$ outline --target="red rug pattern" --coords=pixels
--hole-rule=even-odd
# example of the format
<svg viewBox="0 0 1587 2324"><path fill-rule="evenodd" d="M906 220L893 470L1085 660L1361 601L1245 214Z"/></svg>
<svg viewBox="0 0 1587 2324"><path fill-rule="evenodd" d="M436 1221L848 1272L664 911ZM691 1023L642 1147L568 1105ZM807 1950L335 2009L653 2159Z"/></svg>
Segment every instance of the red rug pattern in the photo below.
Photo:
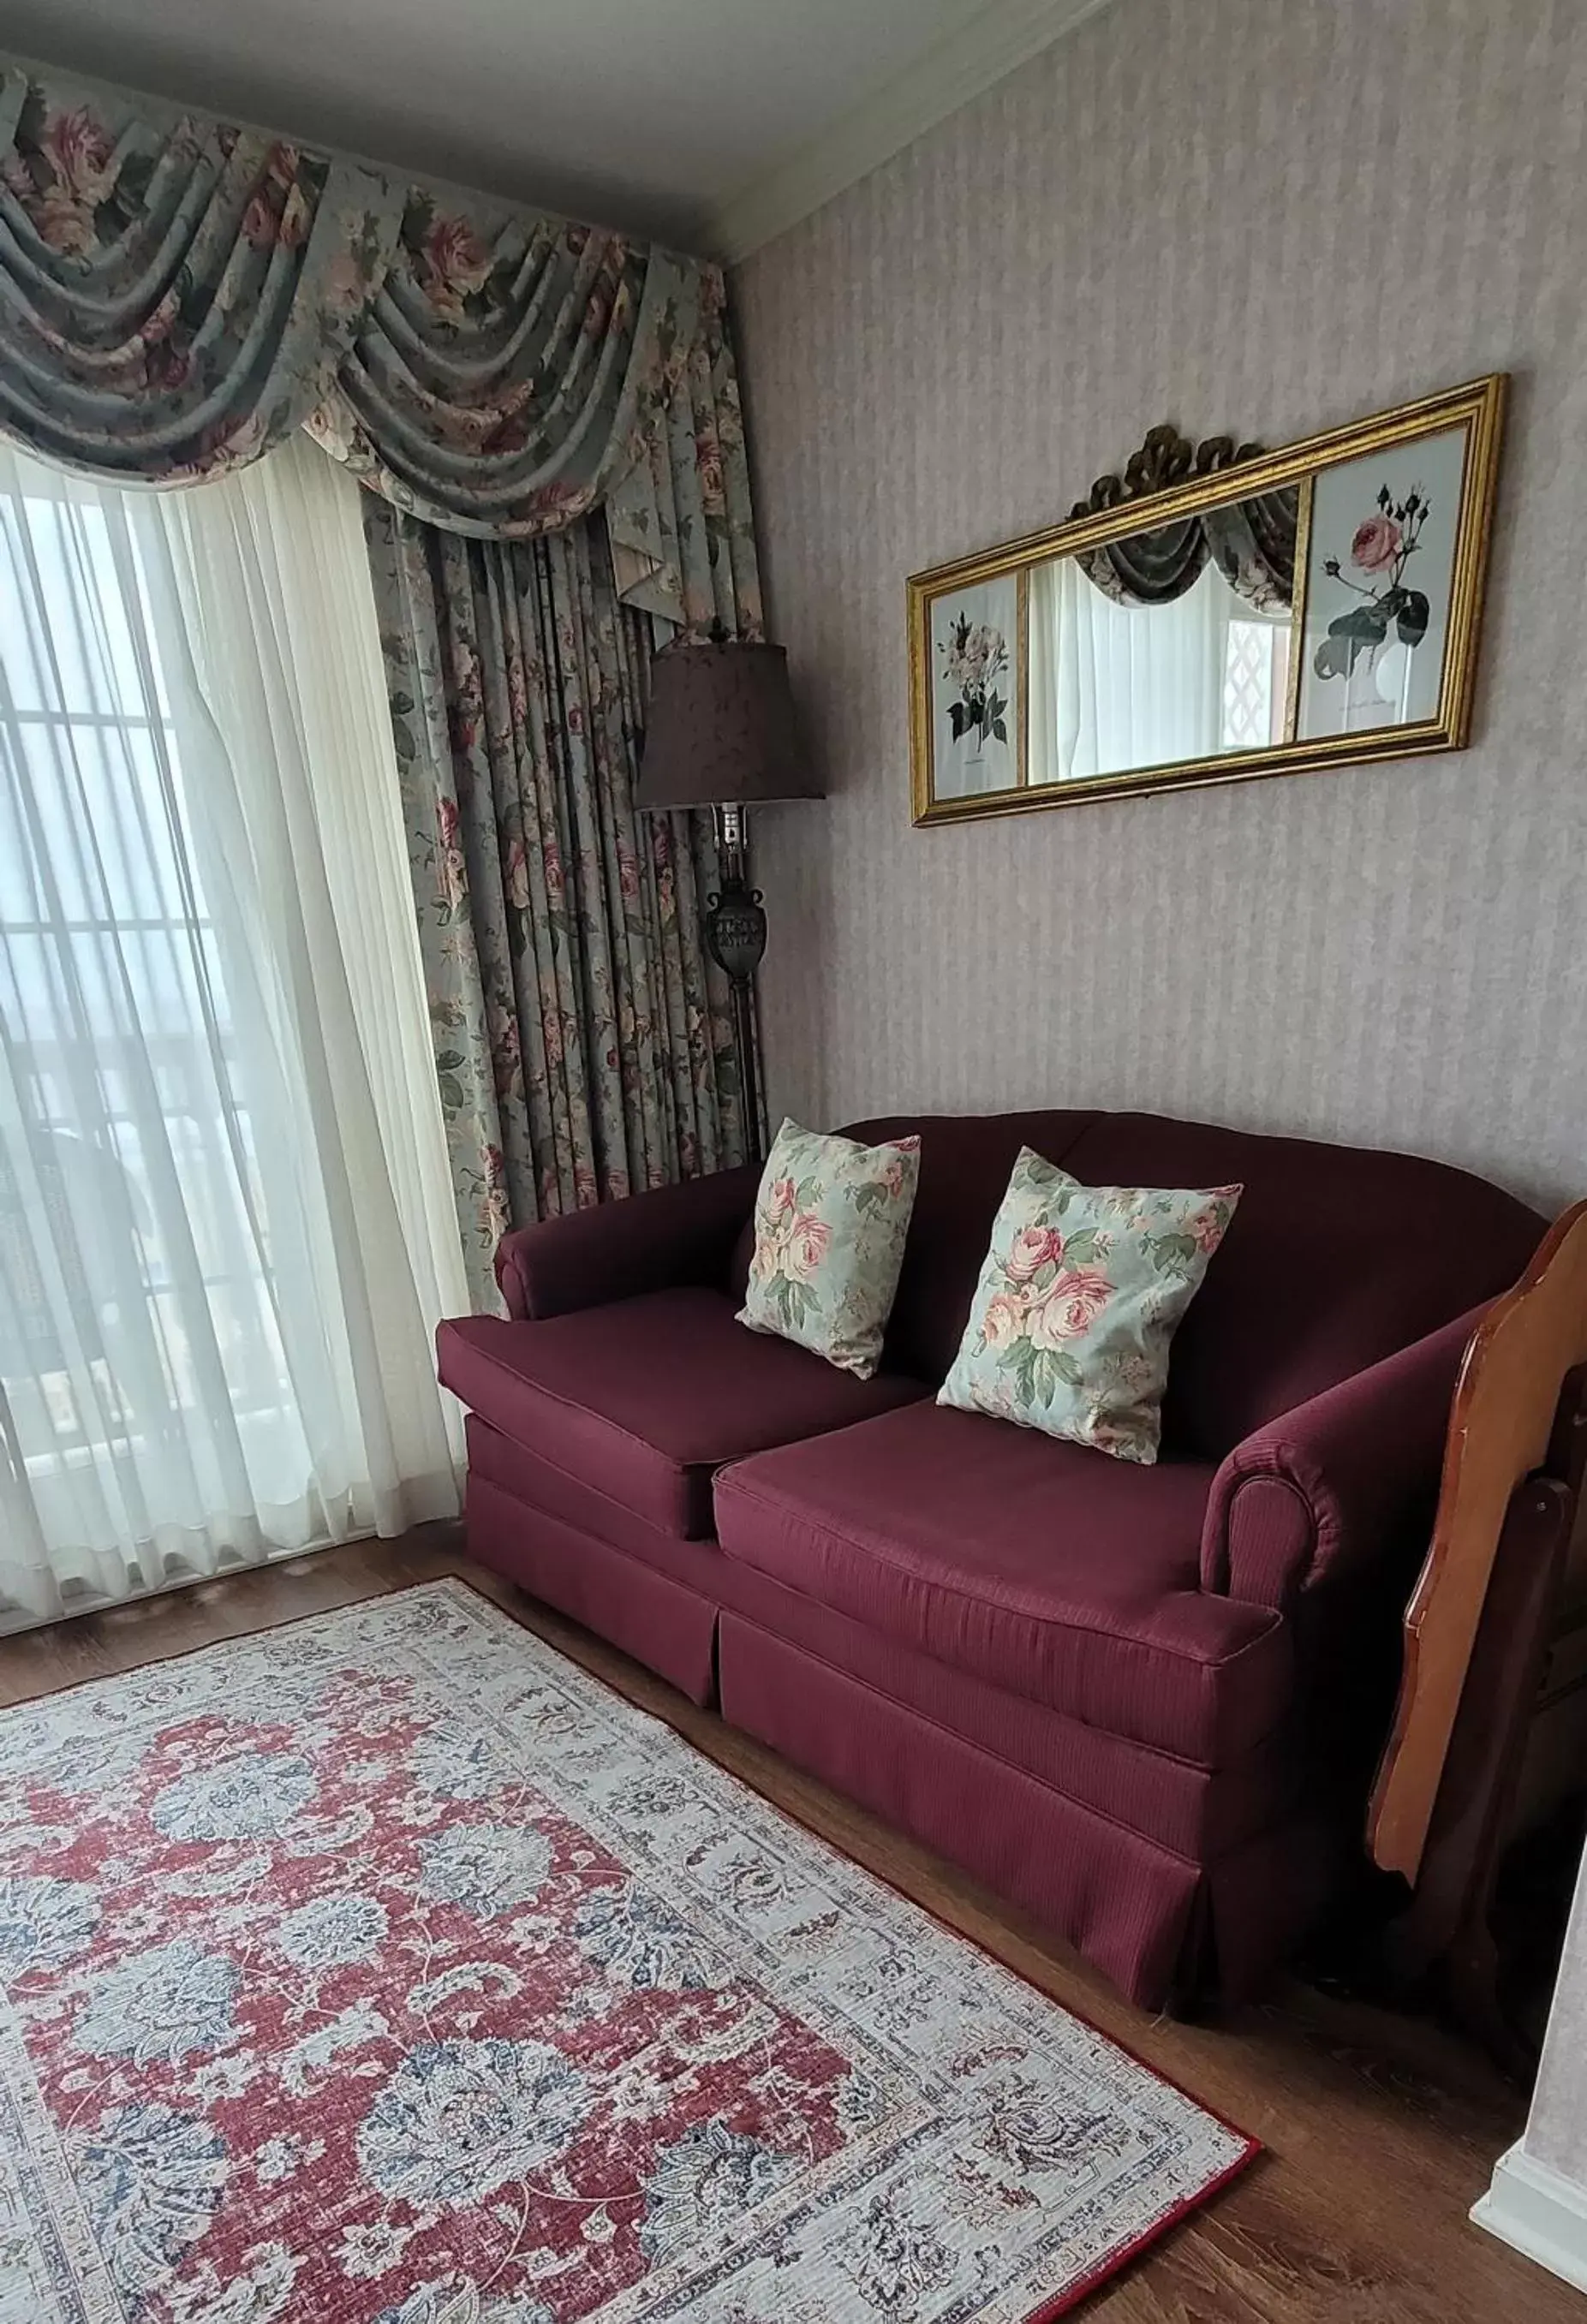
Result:
<svg viewBox="0 0 1587 2324"><path fill-rule="evenodd" d="M0 1713L0 2319L43 2324L1020 2324L1057 2312L1241 2165L1251 2144L1069 2015L845 1860L459 1583L443 1582Z"/></svg>

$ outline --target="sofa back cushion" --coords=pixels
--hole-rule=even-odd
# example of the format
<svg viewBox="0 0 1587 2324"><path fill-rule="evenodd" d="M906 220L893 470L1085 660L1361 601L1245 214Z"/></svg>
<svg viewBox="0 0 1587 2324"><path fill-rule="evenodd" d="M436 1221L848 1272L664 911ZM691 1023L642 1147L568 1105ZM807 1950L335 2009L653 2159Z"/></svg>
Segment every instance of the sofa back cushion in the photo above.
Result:
<svg viewBox="0 0 1587 2324"><path fill-rule="evenodd" d="M1206 1187L1238 1181L1244 1190L1232 1223L1174 1341L1164 1413L1164 1446L1203 1459L1218 1459L1255 1429L1502 1291L1517 1279L1545 1231L1545 1220L1503 1191L1464 1171L1416 1156L1238 1131L1150 1115L1117 1112L1095 1118L1072 1148L1063 1166L1084 1182Z"/></svg>
<svg viewBox="0 0 1587 2324"><path fill-rule="evenodd" d="M874 1144L918 1132L922 1139L918 1192L883 1363L939 1387L958 1349L993 1222L1020 1149L1026 1145L1086 1184L1206 1188L1239 1182L1245 1189L1232 1224L1173 1342L1163 1428L1164 1454L1216 1461L1253 1430L1505 1289L1518 1277L1546 1222L1502 1190L1454 1167L1409 1155L1250 1133L1141 1113L1056 1111L987 1116L891 1116L846 1125L846 1135ZM735 1286L741 1293L753 1233L747 1228L735 1258Z"/></svg>

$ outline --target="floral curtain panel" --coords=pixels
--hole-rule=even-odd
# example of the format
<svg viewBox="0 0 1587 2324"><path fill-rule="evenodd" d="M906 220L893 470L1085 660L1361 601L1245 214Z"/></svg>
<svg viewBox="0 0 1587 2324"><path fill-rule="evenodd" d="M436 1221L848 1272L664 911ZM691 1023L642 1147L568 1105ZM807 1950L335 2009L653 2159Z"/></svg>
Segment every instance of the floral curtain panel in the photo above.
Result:
<svg viewBox="0 0 1587 2324"><path fill-rule="evenodd" d="M448 1139L475 1306L495 1305L491 1258L505 1227L733 1163L745 1151L726 989L701 940L702 893L715 879L715 853L704 816L635 816L632 796L650 625L619 603L610 547L599 519L534 543L468 541L372 501L366 514Z"/></svg>
<svg viewBox="0 0 1587 2324"><path fill-rule="evenodd" d="M624 600L673 621L687 617L680 550L714 486L747 506L740 438L718 440L695 417L724 407L720 273L687 258L461 191L425 187L191 112L19 66L0 77L0 427L47 459L126 480L180 484L248 464L301 424L396 507L473 536L532 537L606 507Z"/></svg>

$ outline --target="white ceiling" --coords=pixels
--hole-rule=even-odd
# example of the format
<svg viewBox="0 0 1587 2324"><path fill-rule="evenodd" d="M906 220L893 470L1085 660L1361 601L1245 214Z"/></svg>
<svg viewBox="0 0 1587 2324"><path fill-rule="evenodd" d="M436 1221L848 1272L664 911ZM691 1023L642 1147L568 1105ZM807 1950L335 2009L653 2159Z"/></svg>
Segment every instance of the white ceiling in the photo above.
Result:
<svg viewBox="0 0 1587 2324"><path fill-rule="evenodd" d="M925 124L918 100L900 110L899 88L936 90L930 119L1006 67L1088 7L1085 0L5 0L5 42L16 52L170 96L396 164L699 248L721 240L735 198L779 184L778 203L759 205L762 232L778 226L832 190L832 171L856 176ZM810 151L836 138L847 159L810 173Z"/></svg>

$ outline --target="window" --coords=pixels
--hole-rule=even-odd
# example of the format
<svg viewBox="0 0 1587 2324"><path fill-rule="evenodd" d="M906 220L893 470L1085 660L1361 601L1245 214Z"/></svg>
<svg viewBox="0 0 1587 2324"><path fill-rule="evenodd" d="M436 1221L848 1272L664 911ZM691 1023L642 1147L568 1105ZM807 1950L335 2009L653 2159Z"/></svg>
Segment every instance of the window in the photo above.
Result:
<svg viewBox="0 0 1587 2324"><path fill-rule="evenodd" d="M1261 748L1284 741L1292 631L1287 612L1281 620L1231 617L1227 626L1223 692L1222 748L1232 750Z"/></svg>
<svg viewBox="0 0 1587 2324"><path fill-rule="evenodd" d="M435 1388L428 1341L438 1314L463 1303L451 1202L402 1216L394 1188L445 1185L444 1150L401 851L395 774L354 484L307 445L250 475L171 497L123 493L0 450L0 1599L32 1615L453 1508L453 1447ZM403 1085L383 1089L394 1044L360 1039L360 1010L398 1017Z"/></svg>

